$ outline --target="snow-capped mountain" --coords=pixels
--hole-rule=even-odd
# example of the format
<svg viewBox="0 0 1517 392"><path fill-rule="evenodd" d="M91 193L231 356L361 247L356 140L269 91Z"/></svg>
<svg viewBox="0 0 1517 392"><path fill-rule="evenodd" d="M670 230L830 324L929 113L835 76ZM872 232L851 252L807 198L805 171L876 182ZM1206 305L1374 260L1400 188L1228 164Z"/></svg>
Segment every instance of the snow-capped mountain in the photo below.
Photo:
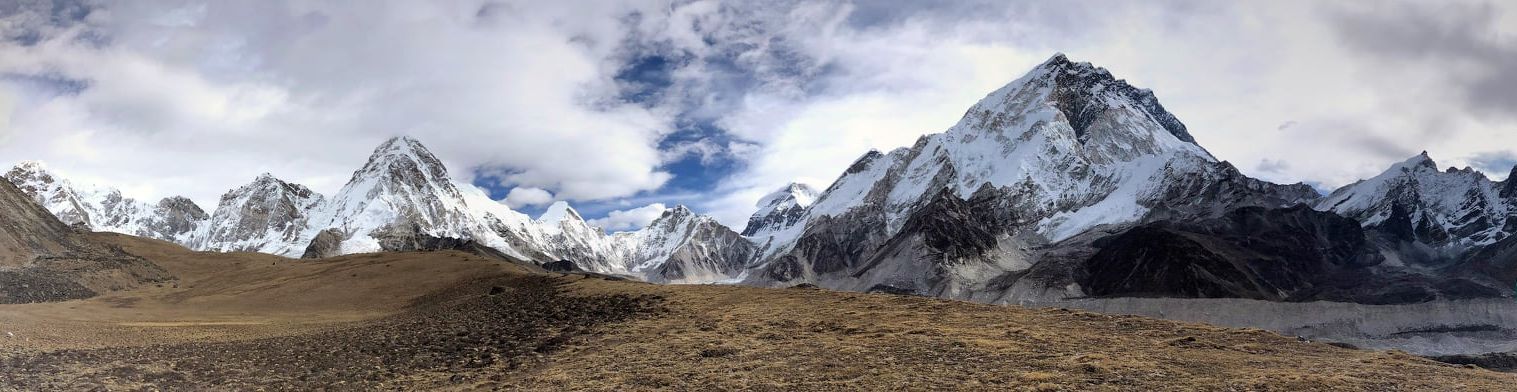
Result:
<svg viewBox="0 0 1517 392"><path fill-rule="evenodd" d="M0 283L0 304L58 301L86 298L102 293L171 280L173 276L156 264L124 252L119 248L97 242L59 220L32 197L5 180L0 180Z"/></svg>
<svg viewBox="0 0 1517 392"><path fill-rule="evenodd" d="M264 173L250 183L224 194L213 214L208 216L185 197L170 197L153 206L140 203L108 188L80 188L56 177L35 162L21 163L6 176L57 216L97 231L112 231L172 241L200 251L253 251L293 257L322 257L365 252L452 249L488 250L521 261L539 264L567 260L586 271L629 276L661 282L710 282L732 278L752 259L753 247L746 239L707 216L698 215L679 205L641 231L611 234L591 225L565 202L556 203L535 220L491 199L475 186L454 182L443 163L414 138L396 137L381 144L344 187L330 198Z"/></svg>
<svg viewBox="0 0 1517 392"><path fill-rule="evenodd" d="M1483 174L1470 168L1439 170L1435 162L1424 152L1419 155L1394 165L1380 175L1342 187L1315 204L1317 208L1355 219L1389 243L1386 247L1399 250L1402 261L1421 262L1450 261L1474 249L1493 244L1510 236L1517 228L1517 193L1512 192L1517 181L1509 178L1503 182L1492 181ZM1417 244L1412 250L1399 244Z"/></svg>
<svg viewBox="0 0 1517 392"><path fill-rule="evenodd" d="M804 218L806 210L820 194L808 185L797 183L791 183L761 198L757 204L758 210L753 214L742 232L746 236L758 236L783 230L798 223Z"/></svg>
<svg viewBox="0 0 1517 392"><path fill-rule="evenodd" d="M190 247L199 250L228 252L239 251L286 254L304 250L304 246L295 246L306 228L309 213L325 200L322 196L301 185L284 182L265 172L250 183L224 194L211 217Z"/></svg>
<svg viewBox="0 0 1517 392"><path fill-rule="evenodd" d="M628 251L620 241L605 233L602 229L592 226L579 215L567 202L559 201L550 205L536 220L539 229L543 251L559 259L573 261L583 270L612 274L633 275L630 263L627 259Z"/></svg>
<svg viewBox="0 0 1517 392"><path fill-rule="evenodd" d="M629 263L632 271L652 281L661 282L712 282L728 280L738 276L753 258L757 249L751 241L708 216L700 215L681 205L666 211L642 230L620 234L617 238L629 252Z"/></svg>
<svg viewBox="0 0 1517 392"><path fill-rule="evenodd" d="M994 280L1017 276L1038 260L1031 250L1103 228L1118 228L1154 217L1204 217L1232 207L1254 205L1278 207L1311 199L1318 196L1306 186L1283 186L1249 179L1199 146L1180 121L1164 110L1152 94L1113 77L1108 71L1056 55L1026 75L987 95L945 132L921 137L913 146L884 153L870 151L849 167L806 211L804 230L792 241L777 241L760 260L748 282L762 284L809 282L840 289L900 291L967 298L1003 289L991 286Z"/></svg>
<svg viewBox="0 0 1517 392"><path fill-rule="evenodd" d="M742 234L759 247L760 259L773 255L794 242L804 229L808 210L821 194L805 184L791 183L761 198L755 206L759 208L750 218Z"/></svg>
<svg viewBox="0 0 1517 392"><path fill-rule="evenodd" d="M444 165L414 138L398 137L387 141L377 148L364 166L354 173L349 182L332 197L312 210L305 231L295 244L307 243L323 230L334 229L342 233L341 254L424 249L427 238L452 238L472 240L488 240L476 237L489 232L475 217L458 186L453 183Z"/></svg>
<svg viewBox="0 0 1517 392"><path fill-rule="evenodd" d="M673 207L642 230L610 234L590 224L566 202L555 203L536 219L508 208L472 185L454 182L443 163L414 138L388 139L334 196L326 197L266 175L226 195L210 218L183 198L170 198L151 206L121 197L119 192L75 187L28 162L6 176L66 222L170 240L202 250L248 250L293 256L320 257L359 252L452 249L486 251L523 262L671 283L738 282L771 287L810 283L833 289L909 293L997 303L1121 296L1230 297L1285 301L1319 300L1382 303L1503 296L1517 272L1517 178L1495 183L1472 169L1439 171L1425 154L1394 166L1384 174L1344 187L1324 197L1305 184L1282 185L1254 179L1209 153L1149 90L1134 87L1104 69L1057 54L1022 77L988 94L945 132L922 136L911 147L865 153L823 191L791 183L762 198L741 234L683 206Z"/></svg>
<svg viewBox="0 0 1517 392"><path fill-rule="evenodd" d="M199 228L209 217L203 210L187 198L179 197L165 198L154 204L123 197L120 191L114 188L75 184L54 176L41 162L27 161L19 164L4 175L7 179L66 224L89 227L94 230L117 232L171 241L184 244L193 242Z"/></svg>

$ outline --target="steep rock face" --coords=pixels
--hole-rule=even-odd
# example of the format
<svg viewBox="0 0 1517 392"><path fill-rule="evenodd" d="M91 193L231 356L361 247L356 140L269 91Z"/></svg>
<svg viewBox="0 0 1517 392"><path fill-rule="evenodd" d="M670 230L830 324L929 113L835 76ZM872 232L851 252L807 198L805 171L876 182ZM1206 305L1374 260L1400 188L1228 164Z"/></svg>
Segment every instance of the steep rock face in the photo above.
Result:
<svg viewBox="0 0 1517 392"><path fill-rule="evenodd" d="M0 303L21 303L55 301L85 298L110 290L129 288L143 284L169 280L173 277L157 265L114 248L94 243L64 223L7 180L0 180Z"/></svg>
<svg viewBox="0 0 1517 392"><path fill-rule="evenodd" d="M1316 208L1355 219L1379 238L1388 253L1393 253L1402 262L1418 264L1443 264L1502 240L1517 232L1517 198L1510 196L1511 180L1501 183L1491 181L1481 173L1468 168L1439 171L1433 160L1424 153L1397 164L1378 176L1342 187L1315 204Z"/></svg>
<svg viewBox="0 0 1517 392"><path fill-rule="evenodd" d="M174 196L162 199L144 219L142 223L142 228L137 235L153 238L169 239L174 242L191 243L196 240L197 232L208 220L210 216L191 200L180 196Z"/></svg>
<svg viewBox="0 0 1517 392"><path fill-rule="evenodd" d="M787 229L801 222L805 216L806 209L814 202L818 195L817 191L807 185L798 183L792 183L767 195L757 203L758 209L751 217L741 234L745 236L757 236Z"/></svg>
<svg viewBox="0 0 1517 392"><path fill-rule="evenodd" d="M186 197L168 197L153 205L125 197L114 188L75 185L50 173L40 162L28 161L20 164L5 174L6 178L65 223L89 228L90 230L116 232L186 244L192 243L200 227L209 217L205 212Z"/></svg>
<svg viewBox="0 0 1517 392"><path fill-rule="evenodd" d="M333 257L344 254L342 250L342 243L348 235L337 229L327 229L319 232L310 242L302 253L301 258L311 259Z"/></svg>
<svg viewBox="0 0 1517 392"><path fill-rule="evenodd" d="M804 184L792 183L761 198L755 206L759 208L750 218L741 234L758 246L761 255L773 255L783 247L790 246L804 230L809 207L814 203L819 194L816 190Z"/></svg>
<svg viewBox="0 0 1517 392"><path fill-rule="evenodd" d="M877 287L960 298L980 298L1006 288L1027 271L1037 248L1046 247L1104 227L1121 227L1164 217L1211 217L1238 206L1256 205L1276 207L1310 200L1318 196L1306 186L1282 186L1247 178L1229 164L1216 161L1148 91L1134 88L1105 70L1058 55L975 104L958 123L943 133L924 136L912 146L883 153L872 151L859 159L810 206L794 239L778 238L765 248L750 283L780 285L813 282L826 287L861 290Z"/></svg>
<svg viewBox="0 0 1517 392"><path fill-rule="evenodd" d="M710 282L727 280L737 276L754 256L756 249L752 242L708 216L699 215L681 205L667 210L644 229L618 237L624 247L631 250L629 260L632 271L638 272L649 281L687 283Z"/></svg>
<svg viewBox="0 0 1517 392"><path fill-rule="evenodd" d="M1409 303L1441 298L1466 298L1499 295L1497 291L1473 281L1380 266L1386 259L1368 241L1357 221L1299 206L1289 208L1269 209L1254 207L1237 209L1218 218L1187 222L1163 221L1142 225L1097 243L1101 250L1086 263L1081 283L1093 296L1148 296L1202 298L1245 298L1278 301L1307 301L1320 300L1369 303Z"/></svg>
<svg viewBox="0 0 1517 392"><path fill-rule="evenodd" d="M250 183L224 194L207 224L206 231L191 248L210 251L246 251L279 254L290 254L293 246L305 245L297 243L306 228L309 213L325 200L322 196L302 186L285 182L266 173L259 176Z"/></svg>
<svg viewBox="0 0 1517 392"><path fill-rule="evenodd" d="M698 215L683 205L670 208L646 227L637 231L607 234L602 229L590 225L566 202L552 204L537 221L546 239L541 248L552 257L575 264L578 270L607 274L630 276L649 281L671 283L705 283L729 280L741 272L754 255L755 247L749 240L707 216Z"/></svg>
<svg viewBox="0 0 1517 392"><path fill-rule="evenodd" d="M6 173L6 179L50 211L61 221L69 225L80 225L88 227L91 221L90 211L84 204L83 197L79 195L64 181L53 176L40 161L24 161Z"/></svg>
<svg viewBox="0 0 1517 392"><path fill-rule="evenodd" d="M571 260L578 264L579 269L601 273L630 275L632 266L628 258L630 251L621 243L605 233L601 228L592 226L587 222L566 202L559 201L551 205L537 219L543 238L541 249L558 260Z"/></svg>

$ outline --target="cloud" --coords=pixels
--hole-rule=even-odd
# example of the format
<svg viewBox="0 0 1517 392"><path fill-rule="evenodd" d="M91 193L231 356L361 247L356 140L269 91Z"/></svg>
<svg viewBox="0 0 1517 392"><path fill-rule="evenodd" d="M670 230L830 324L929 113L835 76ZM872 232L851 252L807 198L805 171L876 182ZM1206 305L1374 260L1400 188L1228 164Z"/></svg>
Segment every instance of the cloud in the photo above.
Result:
<svg viewBox="0 0 1517 392"><path fill-rule="evenodd" d="M1480 153L1466 159L1473 167L1481 171L1499 178L1504 178L1515 170L1517 170L1517 154L1509 150L1502 151L1492 151Z"/></svg>
<svg viewBox="0 0 1517 392"><path fill-rule="evenodd" d="M1380 66L1397 67L1407 63L1418 63L1440 67L1444 72L1428 73L1424 77L1445 78L1460 90L1457 95L1465 106L1480 114L1517 118L1517 75L1510 71L1517 68L1517 40L1509 34L1510 24L1502 19L1505 11L1492 3L1452 2L1408 2L1345 9L1335 14L1340 38L1351 48L1386 61Z"/></svg>
<svg viewBox="0 0 1517 392"><path fill-rule="evenodd" d="M654 203L640 207L631 209L610 211L605 217L588 221L591 225L599 227L612 232L637 230L647 225L662 215L667 208L663 203Z"/></svg>
<svg viewBox="0 0 1517 392"><path fill-rule="evenodd" d="M45 94L32 84L0 80L9 89L28 89L10 119L18 134L0 146L0 156L42 160L96 182L112 184L155 184L130 193L147 199L183 193L208 206L222 193L266 170L328 194L340 187L373 147L390 136L406 134L420 138L465 181L470 173L495 173L503 185L547 188L563 198L588 200L626 196L659 188L673 176L662 170L658 140L673 129L671 115L661 109L617 101L611 72L619 60L613 53L626 33L619 17L652 4L584 8L552 5L493 7L474 1L427 3L389 1L348 4L294 1L260 5L145 1L107 4L65 14L73 19L57 22L51 6L37 6L38 12L12 14L0 26L27 26L5 30L0 46L0 75L84 81L87 87L72 94Z"/></svg>
<svg viewBox="0 0 1517 392"><path fill-rule="evenodd" d="M516 187L511 190L503 201L507 206L513 209L520 209L524 207L537 206L545 205L554 201L554 196L549 192L541 188L523 187Z"/></svg>
<svg viewBox="0 0 1517 392"><path fill-rule="evenodd" d="M10 123L15 99L8 89L4 84L0 84L0 144L7 143L11 133Z"/></svg>
<svg viewBox="0 0 1517 392"><path fill-rule="evenodd" d="M342 3L292 0L252 3L151 0L101 3L66 1L0 5L0 95L10 97L9 136L0 146L0 157L40 159L87 182L128 185L128 195L147 199L183 193L209 207L222 192L267 171L328 194L340 187L373 147L389 136L407 134L421 138L461 178L496 190L535 189L621 218L649 203L686 203L738 228L766 192L794 180L827 186L862 152L908 146L921 135L944 131L985 94L1014 79L1056 51L1102 66L1137 86L1150 88L1212 154L1228 161L1268 163L1242 169L1267 180L1337 186L1373 175L1421 150L1474 162L1493 145L1517 145L1513 73L1515 16L1505 3L1405 3L1220 2L788 1L487 2L483 1Z"/></svg>
<svg viewBox="0 0 1517 392"><path fill-rule="evenodd" d="M1260 161L1256 168L1261 172L1268 173L1281 173L1289 169L1289 163L1281 160L1275 160L1265 159Z"/></svg>
<svg viewBox="0 0 1517 392"><path fill-rule="evenodd" d="M851 161L870 148L885 150L910 145L918 135L943 131L981 96L1016 78L1057 50L1104 67L1137 86L1153 89L1160 100L1188 126L1203 146L1225 161L1267 163L1244 169L1247 174L1282 183L1309 182L1325 187L1339 186L1373 175L1423 149L1448 157L1472 154L1488 143L1517 144L1511 121L1460 114L1511 106L1508 94L1477 103L1447 98L1480 96L1442 78L1451 71L1437 61L1400 62L1345 46L1341 14L1365 10L1302 2L1236 3L1200 2L1095 2L1019 4L979 3L966 6L917 6L899 10L896 3L857 6L842 23L813 25L811 30L781 31L772 39L790 44L822 70L803 84L822 87L797 95L756 90L745 93L742 106L720 119L724 127L761 146L745 171L729 177L720 196L702 206L730 225L740 226L767 189L798 179L828 185ZM1472 44L1448 43L1481 54L1454 55L1475 78L1489 77L1488 69L1503 69L1509 44L1496 48L1499 37L1511 37L1512 13L1495 6L1472 6L1490 17L1474 21L1473 34L1444 34L1439 37L1458 39L1484 37ZM1377 28L1401 29L1395 35L1425 32L1390 20Z"/></svg>

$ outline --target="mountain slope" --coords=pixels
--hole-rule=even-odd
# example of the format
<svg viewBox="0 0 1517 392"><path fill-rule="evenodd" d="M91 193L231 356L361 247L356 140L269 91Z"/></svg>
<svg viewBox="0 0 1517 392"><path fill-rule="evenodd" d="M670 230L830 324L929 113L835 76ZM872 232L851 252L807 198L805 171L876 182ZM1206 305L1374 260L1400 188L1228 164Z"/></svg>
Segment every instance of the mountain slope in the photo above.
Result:
<svg viewBox="0 0 1517 392"><path fill-rule="evenodd" d="M203 234L189 247L200 250L225 252L236 251L245 251L275 254L288 254L304 248L296 246L307 225L310 212L324 201L323 196L299 185L285 182L266 173L257 177L250 183L223 195L215 211L207 223Z"/></svg>
<svg viewBox="0 0 1517 392"><path fill-rule="evenodd" d="M1483 174L1468 168L1439 170L1433 160L1424 153L1394 165L1378 176L1342 187L1316 203L1316 208L1337 213L1357 220L1374 233L1383 248L1401 263L1426 264L1446 263L1507 238L1517 231L1517 192L1513 192L1515 181L1509 178L1504 182L1491 181Z"/></svg>
<svg viewBox="0 0 1517 392"><path fill-rule="evenodd" d="M66 224L83 226L92 230L123 233L185 244L193 242L199 228L210 216L186 197L166 197L154 205L125 197L115 188L76 185L52 175L41 162L27 161L18 165L4 175L7 179L50 211Z"/></svg>
<svg viewBox="0 0 1517 392"><path fill-rule="evenodd" d="M444 165L416 140L408 137L397 137L387 141L377 148L364 166L354 173L349 182L332 197L311 211L308 226L300 239L307 243L322 231L334 229L341 233L341 254L383 251L423 250L430 238L450 238L474 240L476 234L487 232L473 217L462 193L452 182Z"/></svg>
<svg viewBox="0 0 1517 392"><path fill-rule="evenodd" d="M130 288L138 285L172 279L168 273L152 263L110 247L95 243L65 224L7 180L0 180L0 304L56 301L91 297L101 292Z"/></svg>
<svg viewBox="0 0 1517 392"><path fill-rule="evenodd" d="M1248 178L1200 147L1176 118L1164 110L1152 94L1113 77L1108 71L1056 55L1019 79L995 91L974 105L957 124L942 133L923 136L913 146L884 153L870 151L849 167L806 212L804 230L795 240L768 248L748 282L759 284L790 284L809 281L837 289L900 291L963 298L990 299L1038 261L1033 250L1103 228L1119 228L1149 219L1213 217L1237 206L1277 207L1314 199L1317 195L1304 185L1282 186Z"/></svg>

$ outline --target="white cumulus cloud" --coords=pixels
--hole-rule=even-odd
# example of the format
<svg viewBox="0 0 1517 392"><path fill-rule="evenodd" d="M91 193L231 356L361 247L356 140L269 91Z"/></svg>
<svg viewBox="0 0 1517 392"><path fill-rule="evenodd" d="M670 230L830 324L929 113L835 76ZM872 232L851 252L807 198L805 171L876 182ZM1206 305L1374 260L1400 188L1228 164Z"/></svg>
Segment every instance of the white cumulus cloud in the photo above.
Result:
<svg viewBox="0 0 1517 392"><path fill-rule="evenodd" d="M661 216L668 208L663 203L654 203L640 207L631 209L610 211L606 217L587 221L592 225L614 232L636 230L646 226L654 220Z"/></svg>
<svg viewBox="0 0 1517 392"><path fill-rule="evenodd" d="M508 207L515 209L519 209L523 207L545 205L554 201L554 196L548 191L540 188L524 187L516 187L509 191L506 197L503 201Z"/></svg>

